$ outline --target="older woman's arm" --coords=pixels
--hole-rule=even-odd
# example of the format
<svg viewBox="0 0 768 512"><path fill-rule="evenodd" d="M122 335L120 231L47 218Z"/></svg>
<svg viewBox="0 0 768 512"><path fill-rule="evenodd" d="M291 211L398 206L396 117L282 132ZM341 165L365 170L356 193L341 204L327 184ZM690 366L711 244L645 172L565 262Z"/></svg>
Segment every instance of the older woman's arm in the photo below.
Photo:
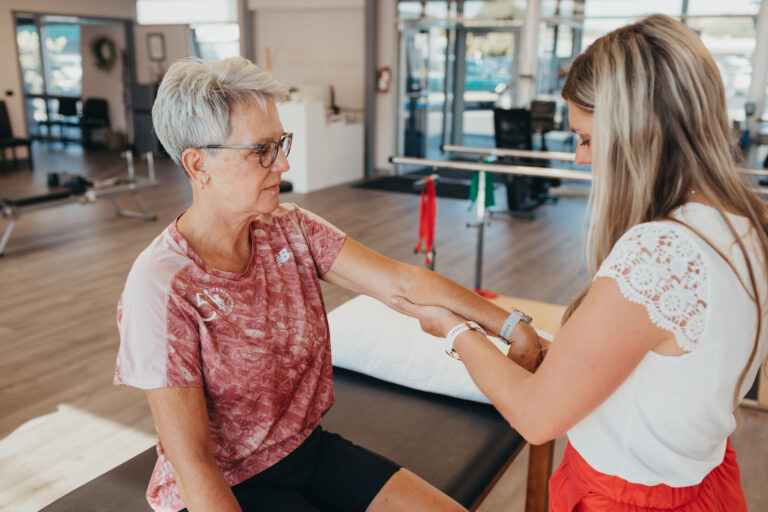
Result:
<svg viewBox="0 0 768 512"><path fill-rule="evenodd" d="M399 262L386 257L364 246L348 237L329 271L323 278L328 282L357 292L367 294L389 305L391 296L403 296L415 303L437 305L447 308L466 318L473 319L479 323L492 335L496 335L509 315L509 312L453 281L441 275L424 268Z"/></svg>
<svg viewBox="0 0 768 512"><path fill-rule="evenodd" d="M217 465L213 456L211 437L205 399L202 388L193 387L187 388L176 388L145 390L149 402L162 446L173 467L180 493L189 512L242 512L240 507Z"/></svg>
<svg viewBox="0 0 768 512"><path fill-rule="evenodd" d="M448 278L424 268L399 262L386 257L362 245L348 237L331 268L323 277L327 282L374 297L391 307L390 298L394 296L402 296L417 304L441 306L464 318L476 321L491 335L497 335L508 317L509 312ZM549 342L540 339L534 330L527 324L521 322L512 333L509 357L529 371L533 371L540 360L540 351L546 352Z"/></svg>

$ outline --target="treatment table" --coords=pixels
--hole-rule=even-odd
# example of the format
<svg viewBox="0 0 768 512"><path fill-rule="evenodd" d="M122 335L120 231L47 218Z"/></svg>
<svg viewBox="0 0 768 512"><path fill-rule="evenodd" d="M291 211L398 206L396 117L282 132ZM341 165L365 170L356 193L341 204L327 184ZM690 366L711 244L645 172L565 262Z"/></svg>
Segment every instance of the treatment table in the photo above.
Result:
<svg viewBox="0 0 768 512"><path fill-rule="evenodd" d="M411 389L369 377L353 371L334 368L336 403L324 418L323 427L401 464L442 490L468 508L475 510L526 443L490 405ZM150 510L145 498L145 491L156 460L156 450L152 447L45 507L41 512L137 512ZM547 482L552 470L553 441L540 446L531 446L526 497L526 512L545 512L547 508ZM535 326L551 333L556 333L563 307L534 301L499 297L493 301L505 307L513 305L534 317Z"/></svg>

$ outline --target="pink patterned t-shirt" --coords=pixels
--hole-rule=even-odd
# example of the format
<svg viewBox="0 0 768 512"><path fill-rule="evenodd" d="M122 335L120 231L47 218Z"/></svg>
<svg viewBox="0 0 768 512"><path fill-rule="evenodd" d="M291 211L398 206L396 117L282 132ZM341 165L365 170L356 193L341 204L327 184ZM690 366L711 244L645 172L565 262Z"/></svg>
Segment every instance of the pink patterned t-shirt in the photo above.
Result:
<svg viewBox="0 0 768 512"><path fill-rule="evenodd" d="M330 269L345 240L345 235L322 219L292 204L282 204L276 211L251 224L252 255L244 273L227 272L208 267L189 246L172 222L135 261L120 299L117 317L121 340L114 382L143 389L174 387L204 387L215 459L230 487L275 464L299 446L315 428L334 401L329 333L319 278ZM149 503L157 511L177 511L184 508L171 465L158 438L158 459L146 493Z"/></svg>

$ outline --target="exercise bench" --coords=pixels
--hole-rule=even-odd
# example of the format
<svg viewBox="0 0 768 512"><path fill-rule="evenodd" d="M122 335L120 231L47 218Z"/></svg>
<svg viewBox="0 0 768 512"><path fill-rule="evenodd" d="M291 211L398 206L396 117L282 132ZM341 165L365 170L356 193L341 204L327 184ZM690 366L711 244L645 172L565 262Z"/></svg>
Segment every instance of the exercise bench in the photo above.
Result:
<svg viewBox="0 0 768 512"><path fill-rule="evenodd" d="M335 404L324 417L323 427L401 464L445 492L470 510L475 510L527 443L491 405L417 390L384 381L353 371L334 367ZM40 512L102 512L134 512L151 511L144 495L157 458L156 449L152 447L48 505ZM547 485L551 472L554 441L531 447L528 469L525 512L546 512L548 508ZM533 316L538 327L553 333L557 330L563 307L555 305L500 296L493 301L503 306L515 305Z"/></svg>
<svg viewBox="0 0 768 512"><path fill-rule="evenodd" d="M21 215L29 212L57 207L74 203L85 205L92 204L101 199L109 199L114 206L117 216L152 221L156 220L156 216L150 213L140 197L140 190L158 185L155 175L153 155L149 152L142 156L147 160L147 177L136 177L132 152L126 151L122 155L127 160L127 174L124 176L101 180L92 183L82 178L77 178L72 186L57 186L30 193L28 190L16 195L0 196L0 217L9 220L0 242L0 257L3 256L4 250ZM122 196L132 196L140 211L124 210L115 199Z"/></svg>

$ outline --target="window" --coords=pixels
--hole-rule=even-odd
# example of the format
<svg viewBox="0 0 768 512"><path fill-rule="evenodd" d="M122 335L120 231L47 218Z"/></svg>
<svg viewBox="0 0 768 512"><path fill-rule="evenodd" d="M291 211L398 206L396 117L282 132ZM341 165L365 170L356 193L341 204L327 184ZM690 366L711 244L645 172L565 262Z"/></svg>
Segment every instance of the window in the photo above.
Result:
<svg viewBox="0 0 768 512"><path fill-rule="evenodd" d="M755 45L756 16L760 7L760 0L737 0L729 1L726 8L721 0L646 0L639 2L631 0L542 0L542 26L539 39L539 68L537 80L537 89L539 96L558 97L571 60L598 38L610 31L633 22L646 15L653 13L662 13L682 20L697 33L716 61L724 82L729 113L732 120L741 121L745 119L744 106L751 78L751 60Z"/></svg>
<svg viewBox="0 0 768 512"><path fill-rule="evenodd" d="M80 47L80 25L58 24L47 24L42 27L44 46L44 51L47 58L47 64L45 68L47 94L59 96L80 96L82 87L82 59Z"/></svg>
<svg viewBox="0 0 768 512"><path fill-rule="evenodd" d="M211 24L200 24L191 26L198 56L205 61L214 61L226 58L240 55L240 47L239 26L235 23L213 23Z"/></svg>
<svg viewBox="0 0 768 512"><path fill-rule="evenodd" d="M24 92L30 94L42 94L44 85L39 34L33 20L21 19L17 25L17 46L23 86Z"/></svg>
<svg viewBox="0 0 768 512"><path fill-rule="evenodd" d="M696 17L687 19L687 25L697 32L705 45L712 54L720 71L725 88L726 97L730 119L738 121L744 121L746 116L744 108L751 80L751 59L755 46L755 20L753 16L746 17Z"/></svg>

